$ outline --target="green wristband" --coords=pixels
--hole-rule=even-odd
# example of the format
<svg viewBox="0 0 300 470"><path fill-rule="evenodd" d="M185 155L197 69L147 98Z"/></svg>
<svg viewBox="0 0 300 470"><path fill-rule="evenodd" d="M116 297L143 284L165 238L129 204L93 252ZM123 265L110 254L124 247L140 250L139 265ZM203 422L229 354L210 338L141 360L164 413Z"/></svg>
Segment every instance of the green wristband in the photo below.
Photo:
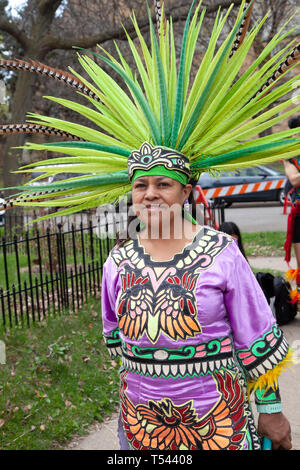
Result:
<svg viewBox="0 0 300 470"><path fill-rule="evenodd" d="M282 411L282 404L280 403L277 403L273 404L269 404L261 405L257 405L257 411L260 413L265 413L270 414L277 413Z"/></svg>

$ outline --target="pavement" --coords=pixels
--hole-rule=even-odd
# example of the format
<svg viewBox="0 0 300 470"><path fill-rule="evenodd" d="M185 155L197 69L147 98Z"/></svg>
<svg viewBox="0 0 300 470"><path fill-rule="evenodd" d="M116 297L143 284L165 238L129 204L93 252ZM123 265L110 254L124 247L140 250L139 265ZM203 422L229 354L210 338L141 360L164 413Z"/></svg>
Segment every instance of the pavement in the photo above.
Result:
<svg viewBox="0 0 300 470"><path fill-rule="evenodd" d="M294 347L294 363L291 369L284 371L280 378L280 389L283 406L283 412L291 424L293 447L294 450L300 450L300 312L295 319L290 323L281 327L291 347ZM67 445L64 449L73 450L118 450L119 446L117 434L117 424L118 418L116 413L111 418L107 418L101 423L96 423L90 427L89 432L86 436L82 437L75 436ZM282 258L249 257L250 266L260 269L270 269L283 272L287 269L286 264ZM295 267L295 259L291 259L291 267ZM257 414L254 405L253 408L255 417L257 420Z"/></svg>
<svg viewBox="0 0 300 470"><path fill-rule="evenodd" d="M285 214L282 206L276 202L265 202L261 203L247 203L233 204L230 208L226 208L225 213L225 217L226 221L232 221L237 224L242 233L245 232L253 232L251 233L271 231L272 232L281 231L285 232L287 228L287 219L290 209L288 208L287 214Z"/></svg>

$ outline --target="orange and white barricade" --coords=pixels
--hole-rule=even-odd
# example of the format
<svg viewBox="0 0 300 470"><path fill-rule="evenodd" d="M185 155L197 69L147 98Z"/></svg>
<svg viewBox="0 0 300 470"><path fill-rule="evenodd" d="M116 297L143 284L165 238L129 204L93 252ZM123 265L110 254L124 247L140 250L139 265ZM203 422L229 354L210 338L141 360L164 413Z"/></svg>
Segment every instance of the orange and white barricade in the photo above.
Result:
<svg viewBox="0 0 300 470"><path fill-rule="evenodd" d="M225 197L235 195L239 195L247 193L251 193L283 188L285 184L286 179L281 179L279 180L269 181L253 183L241 184L237 185L225 186L216 188L202 189L203 192L207 200L212 199Z"/></svg>

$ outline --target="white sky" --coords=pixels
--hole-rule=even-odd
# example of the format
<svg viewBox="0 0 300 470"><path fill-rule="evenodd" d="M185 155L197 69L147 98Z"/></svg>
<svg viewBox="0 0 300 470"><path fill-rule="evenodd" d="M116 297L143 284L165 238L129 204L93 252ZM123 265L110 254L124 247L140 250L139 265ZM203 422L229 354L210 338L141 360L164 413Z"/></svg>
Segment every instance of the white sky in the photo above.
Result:
<svg viewBox="0 0 300 470"><path fill-rule="evenodd" d="M8 2L10 7L12 8L12 12L14 13L14 8L17 8L21 6L25 3L26 3L26 0L9 0L9 2Z"/></svg>
<svg viewBox="0 0 300 470"><path fill-rule="evenodd" d="M9 0L8 2L8 6L12 8L12 13L13 15L17 13L17 11L13 9L18 9L18 8L25 4L27 0ZM60 10L61 12L60 8L59 8L56 13L56 15L59 15Z"/></svg>
<svg viewBox="0 0 300 470"><path fill-rule="evenodd" d="M22 5L23 4L27 2L24 0L9 0L9 5L13 7L17 7Z"/></svg>

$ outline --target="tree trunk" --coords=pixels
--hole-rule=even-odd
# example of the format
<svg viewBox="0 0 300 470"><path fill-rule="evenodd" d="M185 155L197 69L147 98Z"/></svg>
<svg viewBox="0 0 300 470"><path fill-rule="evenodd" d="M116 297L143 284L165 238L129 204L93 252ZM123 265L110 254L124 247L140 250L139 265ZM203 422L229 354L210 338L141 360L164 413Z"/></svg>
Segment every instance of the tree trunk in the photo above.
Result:
<svg viewBox="0 0 300 470"><path fill-rule="evenodd" d="M20 185L22 181L22 174L16 173L11 173L15 170L22 164L22 149L14 147L23 146L26 138L26 134L14 134L6 137L3 147L3 181L4 187ZM11 123L24 123L26 119L26 112L31 109L31 104L34 91L35 82L36 78L34 74L26 72L22 72L18 76L15 93L11 105L12 112L11 119Z"/></svg>
<svg viewBox="0 0 300 470"><path fill-rule="evenodd" d="M30 37L26 39L26 47L24 50L24 58L42 61L45 57L48 51L45 47L45 41L57 9L63 0L40 0L38 7L38 14L32 29ZM26 134L16 134L6 137L3 147L3 183L4 187L12 187L22 184L22 174L12 172L18 168L22 163L22 154L23 150L15 147L23 146L26 139ZM11 104L12 113L11 118L11 123L24 123L26 119L26 113L32 109L32 100L35 89L36 79L36 73L21 72L18 76L14 95ZM6 194L10 194L7 190Z"/></svg>

